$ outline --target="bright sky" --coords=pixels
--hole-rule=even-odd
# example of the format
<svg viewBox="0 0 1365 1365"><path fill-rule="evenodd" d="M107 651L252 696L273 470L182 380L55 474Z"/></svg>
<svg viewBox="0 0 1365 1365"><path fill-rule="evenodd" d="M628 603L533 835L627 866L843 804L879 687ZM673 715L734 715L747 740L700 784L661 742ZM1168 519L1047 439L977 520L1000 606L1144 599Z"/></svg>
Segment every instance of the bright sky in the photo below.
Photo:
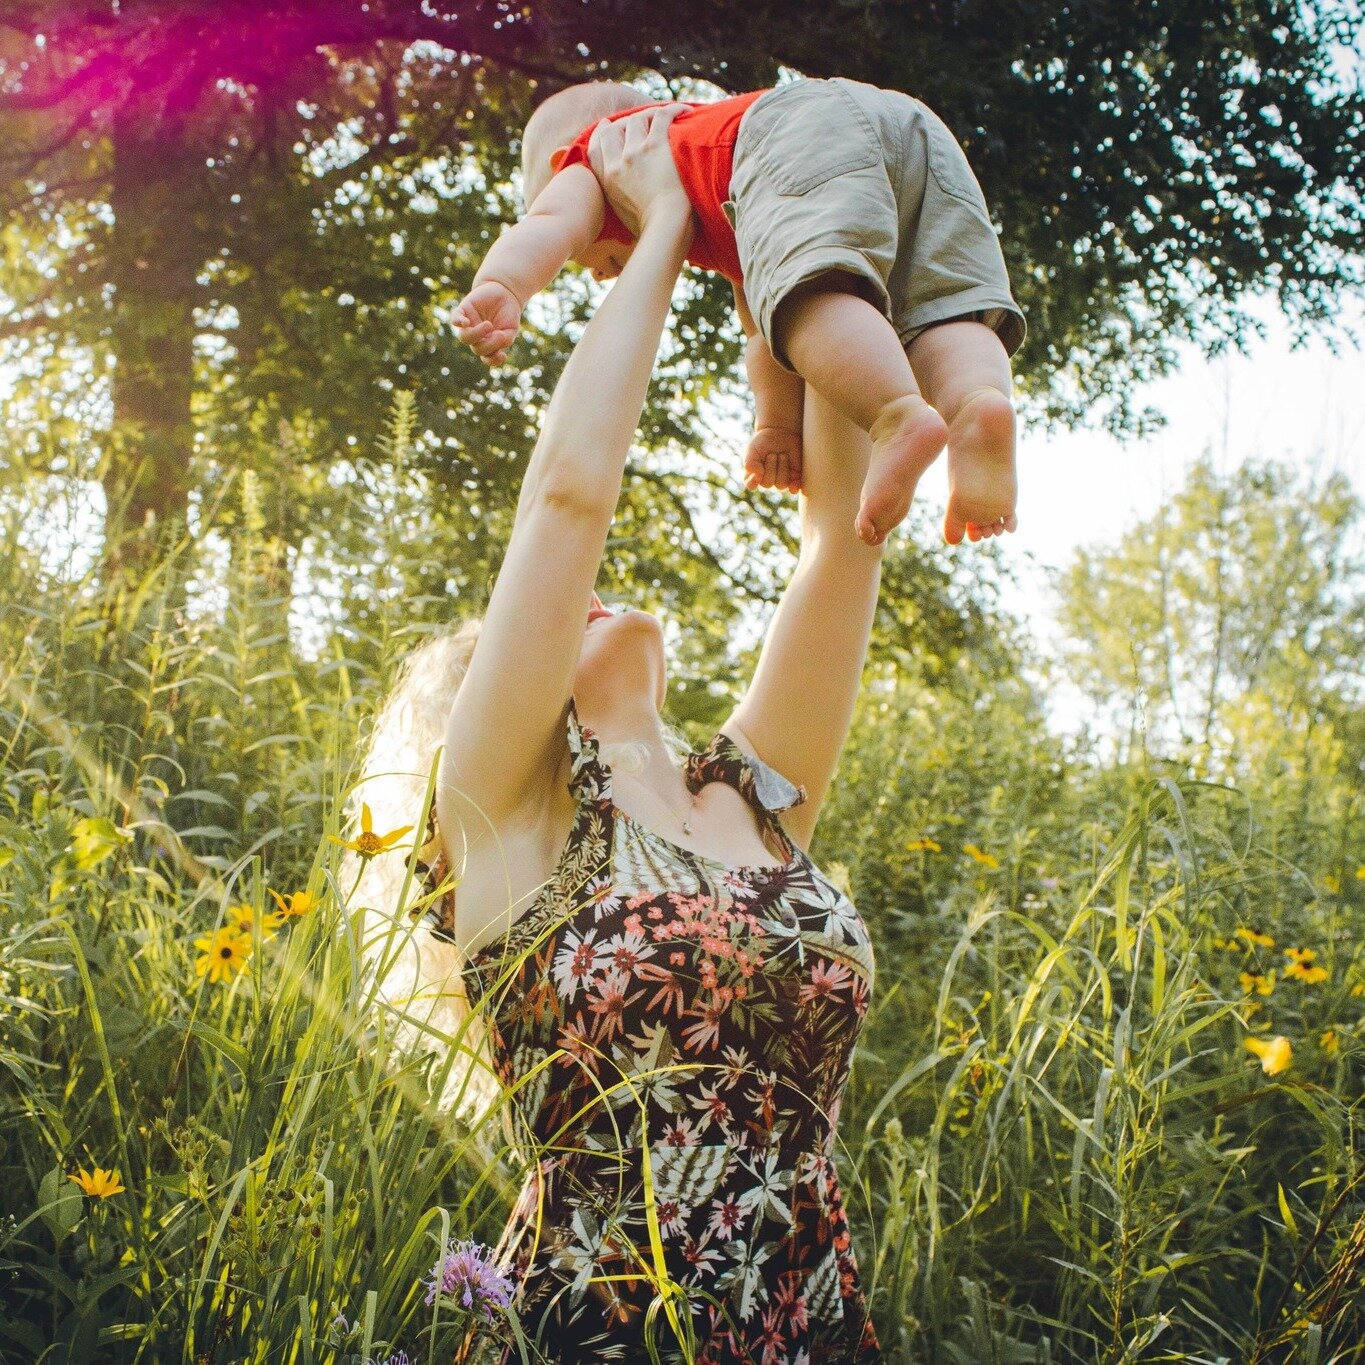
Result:
<svg viewBox="0 0 1365 1365"><path fill-rule="evenodd" d="M1338 356L1321 339L1292 350L1287 325L1269 303L1257 311L1266 324L1266 338L1247 353L1208 360L1195 348L1186 348L1177 373L1141 388L1136 406L1150 405L1167 416L1167 427L1147 440L1121 442L1097 430L1049 434L1023 429L1019 445L1020 494L1018 532L1002 540L1002 550L1018 571L1021 590L1008 592L1005 603L1046 641L1056 630L1048 570L1064 565L1078 546L1114 542L1182 484L1186 468L1207 451L1220 469L1233 469L1250 457L1269 457L1288 461L1321 477L1337 471L1347 474L1365 499L1365 353L1343 340ZM921 496L940 513L947 495L944 462L939 460L920 483ZM1055 718L1063 728L1072 728L1079 712L1074 700L1058 699ZM1365 338L1365 310L1361 310L1356 333Z"/></svg>

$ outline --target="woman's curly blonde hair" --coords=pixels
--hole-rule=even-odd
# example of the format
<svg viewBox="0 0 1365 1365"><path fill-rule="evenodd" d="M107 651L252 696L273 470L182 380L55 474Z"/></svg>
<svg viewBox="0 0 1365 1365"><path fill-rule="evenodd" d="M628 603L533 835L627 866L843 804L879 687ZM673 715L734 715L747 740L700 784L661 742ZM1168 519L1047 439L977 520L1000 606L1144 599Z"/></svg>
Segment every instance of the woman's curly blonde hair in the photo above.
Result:
<svg viewBox="0 0 1365 1365"><path fill-rule="evenodd" d="M460 973L465 960L457 945L433 933L431 921L411 915L426 892L419 873L408 880L408 860L401 856L377 857L363 864L351 854L340 884L355 887L350 906L366 908L363 952L375 970L381 1001L400 1014L399 1041L415 1050L457 1047L460 1055L447 1066L437 1099L440 1106L473 1125L498 1099L502 1089L488 1062L486 1024L469 1006ZM423 843L424 806L454 698L466 672L482 623L475 619L436 635L411 651L374 719L352 800L351 824L357 826L361 803L369 805L376 830L414 826L414 839ZM438 847L422 847L419 857L433 861Z"/></svg>

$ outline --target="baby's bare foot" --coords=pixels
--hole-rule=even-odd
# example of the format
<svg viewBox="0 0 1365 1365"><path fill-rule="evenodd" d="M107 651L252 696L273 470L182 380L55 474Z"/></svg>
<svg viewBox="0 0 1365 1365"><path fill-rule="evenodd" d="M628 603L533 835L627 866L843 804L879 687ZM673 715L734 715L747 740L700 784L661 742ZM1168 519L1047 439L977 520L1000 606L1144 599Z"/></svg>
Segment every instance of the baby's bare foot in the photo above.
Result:
<svg viewBox="0 0 1365 1365"><path fill-rule="evenodd" d="M802 445L800 432L765 425L756 431L747 448L745 463L745 483L748 488L778 488L797 493L802 487Z"/></svg>
<svg viewBox="0 0 1365 1365"><path fill-rule="evenodd" d="M870 427L873 449L855 525L859 537L870 545L880 544L909 511L919 478L944 447L948 430L940 414L916 393L887 403Z"/></svg>
<svg viewBox="0 0 1365 1365"><path fill-rule="evenodd" d="M948 466L949 496L943 531L946 543L958 545L965 536L973 542L1015 529L1017 489L1015 462L1015 424L1013 407L1006 396L994 388L982 388L967 396L958 411L948 432Z"/></svg>

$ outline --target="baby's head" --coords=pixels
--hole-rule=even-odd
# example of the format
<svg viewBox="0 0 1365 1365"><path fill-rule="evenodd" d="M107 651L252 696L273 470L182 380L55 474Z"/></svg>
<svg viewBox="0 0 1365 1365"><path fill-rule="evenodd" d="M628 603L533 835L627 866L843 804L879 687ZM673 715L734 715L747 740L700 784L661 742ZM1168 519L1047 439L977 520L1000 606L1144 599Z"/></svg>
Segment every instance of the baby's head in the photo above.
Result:
<svg viewBox="0 0 1365 1365"><path fill-rule="evenodd" d="M610 115L648 102L648 96L634 87L620 83L603 81L578 84L555 93L536 108L524 129L522 141L523 194L528 209L553 175L552 157L557 150L568 147L585 128Z"/></svg>

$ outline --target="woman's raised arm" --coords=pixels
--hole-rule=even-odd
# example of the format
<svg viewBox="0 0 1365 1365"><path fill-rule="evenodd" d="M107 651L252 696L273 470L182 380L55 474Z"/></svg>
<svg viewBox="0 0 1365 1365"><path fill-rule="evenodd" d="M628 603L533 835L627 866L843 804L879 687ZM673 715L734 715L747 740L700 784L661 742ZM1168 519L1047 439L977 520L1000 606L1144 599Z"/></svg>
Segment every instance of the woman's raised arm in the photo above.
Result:
<svg viewBox="0 0 1365 1365"><path fill-rule="evenodd" d="M807 385L803 443L803 491L800 502L802 537L798 563L769 628L752 681L723 729L740 745L807 790L807 801L783 814L784 828L797 843L807 847L847 736L868 645L880 583L881 548L864 545L853 529L870 449L867 434L839 414Z"/></svg>
<svg viewBox="0 0 1365 1365"><path fill-rule="evenodd" d="M677 109L655 109L603 126L600 147L608 176L634 190L642 205L639 242L615 286L592 318L559 380L526 473L510 543L494 587L479 638L449 719L437 797L437 818L451 840L456 829L502 824L548 790L564 748L563 723L595 581L677 276L692 235L692 215L668 150L667 127Z"/></svg>

